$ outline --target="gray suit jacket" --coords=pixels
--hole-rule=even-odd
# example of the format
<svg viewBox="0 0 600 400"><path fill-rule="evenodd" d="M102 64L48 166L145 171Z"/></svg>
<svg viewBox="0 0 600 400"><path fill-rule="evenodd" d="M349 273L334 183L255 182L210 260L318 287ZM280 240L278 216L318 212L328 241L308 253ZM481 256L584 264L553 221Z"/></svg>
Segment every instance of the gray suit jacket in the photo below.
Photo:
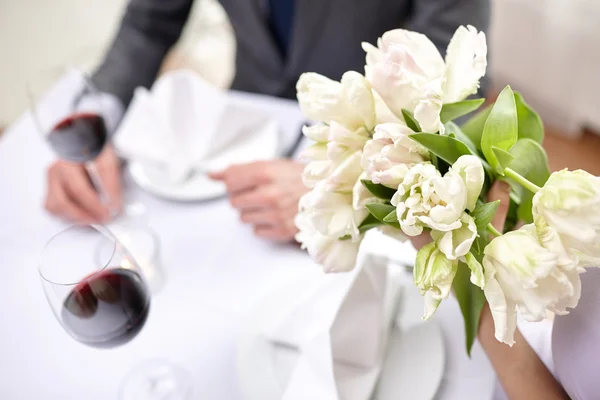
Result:
<svg viewBox="0 0 600 400"><path fill-rule="evenodd" d="M470 24L487 33L489 22L489 0L297 0L291 41L287 59L281 56L266 24L268 9L267 0L220 0L231 21L237 42L236 75L232 85L234 89L290 98L295 98L295 84L300 74L308 71L317 72L336 80L347 70L364 71L365 55L359 44L363 41L373 43L387 30L402 27L424 33L435 43L443 54L452 35L459 25ZM178 39L189 15L193 0L131 0L115 39L103 63L92 78L100 90L115 94L124 104L128 104L137 85L149 87L155 79L165 55Z"/></svg>

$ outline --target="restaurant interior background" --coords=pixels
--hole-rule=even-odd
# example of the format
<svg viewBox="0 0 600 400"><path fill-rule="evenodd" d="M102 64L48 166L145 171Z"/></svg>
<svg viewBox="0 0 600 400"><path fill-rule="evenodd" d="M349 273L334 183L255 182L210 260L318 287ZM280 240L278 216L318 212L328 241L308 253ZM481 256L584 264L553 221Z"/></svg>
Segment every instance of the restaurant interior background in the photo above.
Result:
<svg viewBox="0 0 600 400"><path fill-rule="evenodd" d="M489 38L491 58L489 70L497 90L509 81L542 114L547 130L545 143L552 169L581 168L600 176L600 164L596 160L600 145L600 75L597 70L600 63L600 2L592 0L493 0L493 23ZM0 0L0 47L3 53L0 80L0 130L11 124L26 109L25 83L28 77L41 70L56 71L57 76L66 60L89 69L98 62L110 41L127 0ZM182 39L165 63L164 69L191 68L217 86L226 87L232 78L235 45L226 16L215 0L196 1L194 10Z"/></svg>

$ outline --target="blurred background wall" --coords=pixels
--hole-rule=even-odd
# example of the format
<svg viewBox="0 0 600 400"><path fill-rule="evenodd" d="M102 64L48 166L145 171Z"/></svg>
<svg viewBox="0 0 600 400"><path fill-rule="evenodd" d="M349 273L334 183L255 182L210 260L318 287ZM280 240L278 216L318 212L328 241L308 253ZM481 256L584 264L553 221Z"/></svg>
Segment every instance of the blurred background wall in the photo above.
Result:
<svg viewBox="0 0 600 400"><path fill-rule="evenodd" d="M503 87L506 83L523 92L526 98L542 115L546 123L567 135L581 135L581 127L588 127L600 132L600 43L600 0L493 0L493 22L490 45L492 54L491 71L497 88Z"/></svg>
<svg viewBox="0 0 600 400"><path fill-rule="evenodd" d="M490 69L497 90L509 82L516 89L522 91L528 101L540 111L547 125L555 128L558 135L575 137L581 135L582 128L587 127L594 131L600 131L600 52L600 0L493 0L493 25L489 33L491 50ZM25 83L29 77L41 70L53 71L58 74L65 60L90 69L97 63L110 41L127 0L0 0L0 47L2 54L0 81L0 126L10 124L26 108ZM166 62L165 69L184 67L193 68L214 84L224 87L228 85L233 73L233 57L235 46L225 14L215 0L197 0L183 38Z"/></svg>
<svg viewBox="0 0 600 400"><path fill-rule="evenodd" d="M28 80L43 78L51 81L59 76L67 63L90 71L95 67L110 44L128 0L0 0L0 127L10 125L27 107L26 85ZM185 67L194 69L214 84L224 87L228 86L233 74L234 42L226 15L216 0L199 0L194 3L193 14L190 18L180 42L167 61L165 68Z"/></svg>

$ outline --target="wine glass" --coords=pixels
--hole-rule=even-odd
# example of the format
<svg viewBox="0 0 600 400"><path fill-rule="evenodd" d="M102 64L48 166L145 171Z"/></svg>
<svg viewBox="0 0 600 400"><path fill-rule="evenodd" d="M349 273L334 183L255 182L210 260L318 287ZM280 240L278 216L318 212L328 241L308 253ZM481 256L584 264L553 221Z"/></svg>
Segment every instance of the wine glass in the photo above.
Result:
<svg viewBox="0 0 600 400"><path fill-rule="evenodd" d="M35 128L59 158L83 165L102 203L106 204L113 220L109 223L114 233L123 238L128 237L128 241L144 240L143 247L148 253L139 255L138 260L143 261L155 254L159 245L157 237L147 225L139 223L139 218L144 212L143 204L126 204L122 213L112 206L111 200L96 167L96 160L108 142L113 133L110 129L114 124L106 96L97 89L87 74L75 68L68 68L63 71L62 75L68 78L71 86L76 92L65 93L61 96L56 96L50 104L42 98L48 91L49 87L56 79L56 73L52 74L43 72L29 80L27 89ZM160 275L158 270L150 279L157 279ZM134 253L143 246L132 246ZM160 287L159 283L151 286ZM152 243L147 243L149 237ZM151 265L157 267L156 262Z"/></svg>
<svg viewBox="0 0 600 400"><path fill-rule="evenodd" d="M47 142L58 157L71 162L83 164L102 201L110 205L110 199L96 168L95 161L104 148L108 140L109 136L105 103L102 98L102 94L96 89L91 80L86 74L76 69L70 69L66 71L76 89L75 96L64 96L60 102L50 105L35 101L35 95L42 96L46 91L47 87L41 85L48 85L52 80L42 73L38 79L30 79L27 89L35 127L39 133ZM112 210L114 217L117 211Z"/></svg>
<svg viewBox="0 0 600 400"><path fill-rule="evenodd" d="M97 225L74 225L57 234L49 240L42 253L38 269L47 299L56 317L66 331L77 341L96 348L113 348L130 342L142 329L149 315L151 295L141 269L126 247L105 227ZM168 363L152 361L135 368L121 386L121 396L122 400L137 399L187 399L191 393L190 379L184 371Z"/></svg>

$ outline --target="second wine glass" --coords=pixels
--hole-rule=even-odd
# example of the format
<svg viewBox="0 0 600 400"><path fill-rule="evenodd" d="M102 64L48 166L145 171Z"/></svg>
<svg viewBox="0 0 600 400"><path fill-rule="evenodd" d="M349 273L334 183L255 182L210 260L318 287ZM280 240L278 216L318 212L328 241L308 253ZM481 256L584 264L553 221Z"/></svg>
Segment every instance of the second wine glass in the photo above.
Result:
<svg viewBox="0 0 600 400"><path fill-rule="evenodd" d="M149 315L151 300L151 295L142 270L127 249L107 228L97 225L74 225L56 235L45 245L38 268L46 297L56 317L66 331L79 342L97 348L110 348L123 345L134 339L143 328ZM121 400L137 399L168 399L179 400L188 399L191 393L191 382L185 371L166 362L158 361L148 361L134 369L121 386Z"/></svg>

